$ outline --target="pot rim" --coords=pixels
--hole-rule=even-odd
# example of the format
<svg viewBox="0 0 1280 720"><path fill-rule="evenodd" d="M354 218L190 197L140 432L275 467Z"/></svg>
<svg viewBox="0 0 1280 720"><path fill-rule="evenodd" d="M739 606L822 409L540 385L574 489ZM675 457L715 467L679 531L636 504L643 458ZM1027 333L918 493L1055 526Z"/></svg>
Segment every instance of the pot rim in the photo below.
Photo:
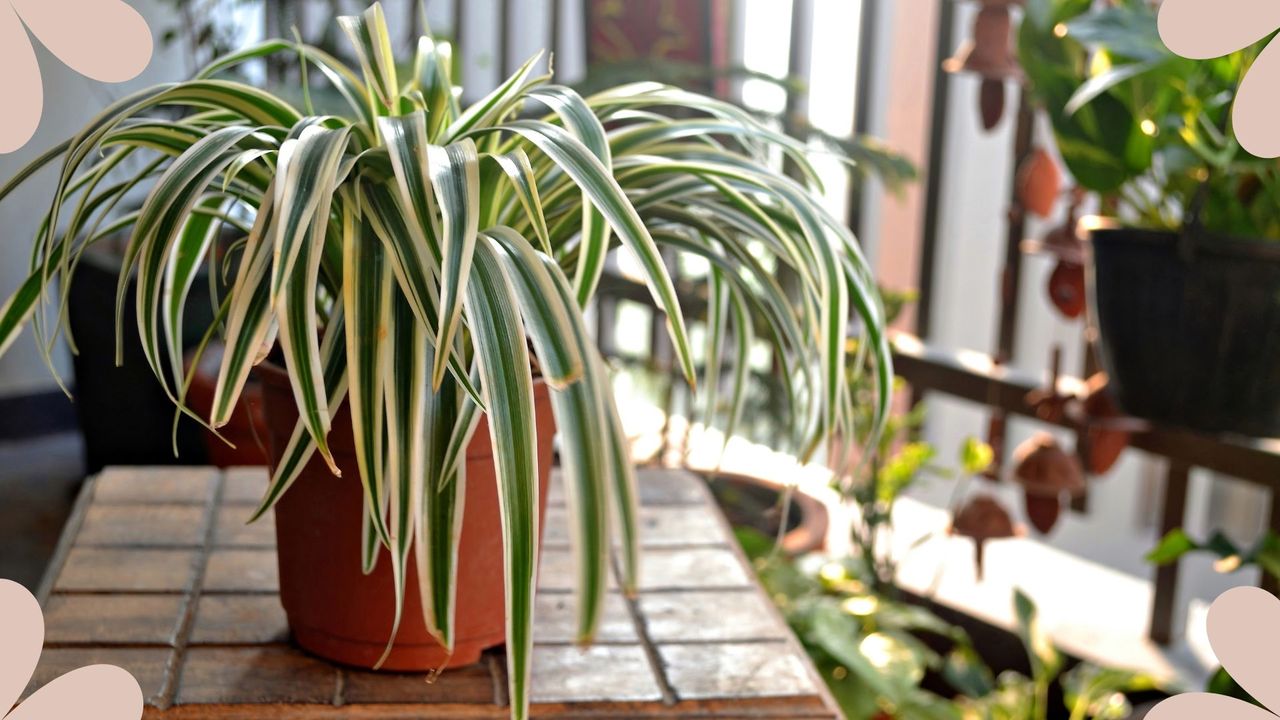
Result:
<svg viewBox="0 0 1280 720"><path fill-rule="evenodd" d="M1280 261L1280 240L1264 238L1254 238L1222 234L1200 229L1185 238L1193 252L1238 259ZM1184 241L1183 234L1174 230L1127 225L1114 218L1088 217L1080 221L1081 229L1091 245L1104 244L1136 244L1157 246L1175 244Z"/></svg>
<svg viewBox="0 0 1280 720"><path fill-rule="evenodd" d="M284 389L292 396L292 386L287 370L269 357L253 367L250 373L257 374L262 383ZM539 403L545 401L549 402L551 389L541 374L534 374L533 384L535 411ZM482 437L478 431L472 438L472 444L465 453L468 458L475 459L487 458L493 456L490 442L480 442L476 450L475 439ZM487 412L481 411L481 423L488 423ZM270 402L264 393L263 403ZM557 432L553 425L552 430L553 437Z"/></svg>
<svg viewBox="0 0 1280 720"><path fill-rule="evenodd" d="M782 549L794 556L821 549L826 545L826 538L830 520L830 511L823 500L798 487L793 487L792 501L801 509L801 522L794 528L783 535ZM694 472L706 480L713 478L764 487L782 494L787 488L786 484L770 478L738 472L718 470L714 471L690 468Z"/></svg>

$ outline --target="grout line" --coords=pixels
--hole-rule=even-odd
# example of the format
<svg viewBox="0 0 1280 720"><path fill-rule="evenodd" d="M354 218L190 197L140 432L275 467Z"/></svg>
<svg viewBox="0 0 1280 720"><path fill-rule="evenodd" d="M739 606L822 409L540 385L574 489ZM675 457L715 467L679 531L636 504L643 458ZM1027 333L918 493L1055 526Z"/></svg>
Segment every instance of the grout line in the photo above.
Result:
<svg viewBox="0 0 1280 720"><path fill-rule="evenodd" d="M165 597L184 596L188 593L188 589L113 589L109 588L89 589L72 587L68 588L57 587L57 595L61 597L112 597L116 596L133 597Z"/></svg>
<svg viewBox="0 0 1280 720"><path fill-rule="evenodd" d="M336 707L342 707L345 703L346 672L342 667L334 665L334 669L336 674L332 705Z"/></svg>
<svg viewBox="0 0 1280 720"><path fill-rule="evenodd" d="M507 707L510 703L508 692L505 658L498 652L486 651L483 656L485 662L488 668L492 683L494 705L500 707Z"/></svg>
<svg viewBox="0 0 1280 720"><path fill-rule="evenodd" d="M183 507L188 508L199 508L204 507L204 501L189 499L170 499L159 501L149 501L141 497L136 498L120 498L104 499L95 503L98 507L121 508Z"/></svg>
<svg viewBox="0 0 1280 720"><path fill-rule="evenodd" d="M671 594L705 592L713 592L726 593L750 591L754 589L752 585L739 584L735 585L707 585L703 586L681 585L658 585L643 588L639 593L640 595L659 594Z"/></svg>
<svg viewBox="0 0 1280 720"><path fill-rule="evenodd" d="M76 549L91 549L133 551L144 550L150 550L199 551L205 549L205 545L190 543L171 543L119 542L99 542L89 541L75 544Z"/></svg>
<svg viewBox="0 0 1280 720"><path fill-rule="evenodd" d="M54 641L46 642L43 646L45 650L56 649L87 649L110 650L149 649L171 651L174 647L170 643L161 641L151 642L141 641L117 642L89 641Z"/></svg>
<svg viewBox="0 0 1280 720"><path fill-rule="evenodd" d="M770 637L720 638L696 639L672 639L657 641L656 645L667 646L720 646L743 645L773 645L788 646L787 638L780 636Z"/></svg>
<svg viewBox="0 0 1280 720"><path fill-rule="evenodd" d="M203 517L206 523L204 541L196 560L191 589L181 617L173 652L167 664L165 681L160 693L157 707L164 711L174 704L194 623L196 610L202 590L211 554L222 497L225 487L225 477L221 471L217 471L212 494Z"/></svg>
<svg viewBox="0 0 1280 720"><path fill-rule="evenodd" d="M624 603L635 627L636 633L661 694L663 704L669 706L674 705L679 701L676 693L667 676L655 644L649 634L647 625L640 611L637 598L623 593ZM616 577L622 577L616 554L610 551L610 560Z"/></svg>
<svg viewBox="0 0 1280 720"><path fill-rule="evenodd" d="M97 649L106 650L129 649L153 649L172 650L174 646L169 643L159 641L155 642L135 641L121 643L97 641L64 641L45 643L45 649ZM282 640L230 642L202 642L189 644L204 649L246 649L269 648L293 648L291 641L287 639Z"/></svg>
<svg viewBox="0 0 1280 720"><path fill-rule="evenodd" d="M98 476L94 475L85 480L74 502L67 522L59 538L53 554L45 570L35 595L42 608L46 605L55 588L57 581L60 577L72 548L79 546L76 542L84 523L84 519L96 493L97 481Z"/></svg>
<svg viewBox="0 0 1280 720"><path fill-rule="evenodd" d="M156 597L185 596L189 594L189 589L104 589L64 588L59 587L55 593L59 596L97 596ZM249 589L204 589L200 595L221 596L271 596L280 594L277 589ZM570 591L558 591L566 594Z"/></svg>

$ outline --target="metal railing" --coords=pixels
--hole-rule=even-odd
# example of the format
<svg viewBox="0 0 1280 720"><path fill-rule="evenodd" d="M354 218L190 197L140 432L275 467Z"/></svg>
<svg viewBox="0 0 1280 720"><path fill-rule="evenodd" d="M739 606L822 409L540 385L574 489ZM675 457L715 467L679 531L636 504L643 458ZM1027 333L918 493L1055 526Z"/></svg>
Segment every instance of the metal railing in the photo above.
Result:
<svg viewBox="0 0 1280 720"><path fill-rule="evenodd" d="M1010 369L1016 349L1023 260L1024 218L1016 197L1010 196L999 283L996 342L983 362L975 363L929 347L931 314L936 300L937 250L942 233L939 208L947 190L942 171L946 153L948 100L952 78L941 69L941 61L952 53L956 44L954 2L938 0L940 7L932 60L935 64L924 189L919 246L919 295L913 335L899 334L895 340L895 367L917 396L934 391L982 405L998 420L1013 414L1044 422L1027 396L1045 383ZM1280 496L1280 441L1261 441L1222 436L1210 436L1172 428L1145 427L1132 432L1130 447L1166 459L1165 485L1159 511L1160 535L1183 525L1187 511L1188 477L1193 468L1204 468L1270 489L1274 498ZM618 302L622 300L652 307L650 368L670 372L672 365L663 322L644 286L622 276L612 264L598 288L597 335L606 346L614 331ZM870 122L871 74L882 59L878 52L886 40L876 34L878 13L893 11L892 0L863 0L854 133L866 132ZM1163 645L1172 640L1179 566L1176 562L1154 569L1154 595L1148 635ZM1033 116L1025 93L1018 93L1011 176L1030 150ZM810 50L803 23L792 22L789 71L794 71ZM693 317L704 311L705 303L689 282L679 283L682 307ZM808 126L793 92L784 121L791 130ZM853 191L846 220L855 231L862 229L861 193ZM551 0L552 42L558 45L561 31L560 1ZM1098 368L1082 332L1081 342L1087 345L1080 377L1087 377ZM1070 417L1054 420L1055 424L1083 436L1088 428ZM1060 377L1057 389L1072 394L1084 384L1078 378ZM793 0L792 13L799 18L811 12L813 0ZM1280 533L1280 502L1271 502L1269 527ZM460 27L467 22L466 2L455 0L454 12ZM505 41L497 54L501 69L510 70ZM510 0L501 0L501 17L510 17ZM1274 583L1264 574L1263 586L1275 591ZM1088 511L1085 502L1075 504L1075 511ZM730 0L696 0L707 4ZM505 27L498 37L507 38Z"/></svg>

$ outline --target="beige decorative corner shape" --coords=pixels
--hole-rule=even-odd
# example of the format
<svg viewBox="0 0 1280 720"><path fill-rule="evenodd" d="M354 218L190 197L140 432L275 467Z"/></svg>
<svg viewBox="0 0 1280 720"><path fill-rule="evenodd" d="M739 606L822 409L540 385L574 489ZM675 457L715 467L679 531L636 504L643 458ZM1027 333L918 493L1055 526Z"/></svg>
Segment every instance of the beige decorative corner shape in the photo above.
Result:
<svg viewBox="0 0 1280 720"><path fill-rule="evenodd" d="M4 98L5 111L0 114L0 154L16 151L30 140L39 125L43 106L43 89L40 70L32 42L32 37L75 71L93 80L112 83L134 79L149 63L154 49L151 31L143 16L122 0L0 0L0 80L0 97Z"/></svg>
<svg viewBox="0 0 1280 720"><path fill-rule="evenodd" d="M1273 652L1280 644L1280 600L1266 591L1251 587L1239 587L1226 591L1211 604L1207 620L1207 630L1212 648L1219 661L1236 682L1271 712L1231 697L1204 693L1187 693L1164 700L1147 715L1148 720L1277 720L1276 711L1280 711L1280 683L1276 682Z"/></svg>
<svg viewBox="0 0 1280 720"><path fill-rule="evenodd" d="M4 720L63 720L67 718L94 718L100 720L139 720L143 710L142 692L135 678L124 669L111 665L93 665L79 668L56 679L27 698L21 705L13 708L29 681L40 657L44 638L44 623L41 609L37 601L22 585L0 578L0 717Z"/></svg>
<svg viewBox="0 0 1280 720"><path fill-rule="evenodd" d="M1235 52L1260 41L1280 28L1280 3L1273 0L1164 0L1159 10L1158 23L1161 39L1175 54L1191 59L1209 59ZM1280 156L1280 133L1277 129L1280 115L1280 61L1280 45L1273 40L1259 55L1240 84L1232 113L1233 126L1237 139L1245 150L1257 156L1270 158Z"/></svg>

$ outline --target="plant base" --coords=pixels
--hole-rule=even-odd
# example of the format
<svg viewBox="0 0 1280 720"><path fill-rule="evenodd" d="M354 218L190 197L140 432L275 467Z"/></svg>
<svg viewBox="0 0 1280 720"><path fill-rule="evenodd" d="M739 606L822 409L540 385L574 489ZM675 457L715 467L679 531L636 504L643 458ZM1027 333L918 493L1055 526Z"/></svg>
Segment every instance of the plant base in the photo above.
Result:
<svg viewBox="0 0 1280 720"><path fill-rule="evenodd" d="M349 415L345 405L335 415L329 442L342 477L332 475L319 457L313 459L275 507L281 599L296 643L310 653L347 665L372 668L385 651L394 623L395 594L389 553L384 547L371 574L363 574L360 555L363 496L351 434ZM468 449L463 528L458 553L455 648L451 656L427 631L420 603L416 568L410 551L401 623L392 649L380 670L429 671L475 663L483 650L505 641L504 560L497 488L487 422L482 420ZM287 377L277 367L261 370L273 454L285 445L296 421L296 409ZM540 382L535 386L541 507L543 514L551 468L554 426L548 389Z"/></svg>

